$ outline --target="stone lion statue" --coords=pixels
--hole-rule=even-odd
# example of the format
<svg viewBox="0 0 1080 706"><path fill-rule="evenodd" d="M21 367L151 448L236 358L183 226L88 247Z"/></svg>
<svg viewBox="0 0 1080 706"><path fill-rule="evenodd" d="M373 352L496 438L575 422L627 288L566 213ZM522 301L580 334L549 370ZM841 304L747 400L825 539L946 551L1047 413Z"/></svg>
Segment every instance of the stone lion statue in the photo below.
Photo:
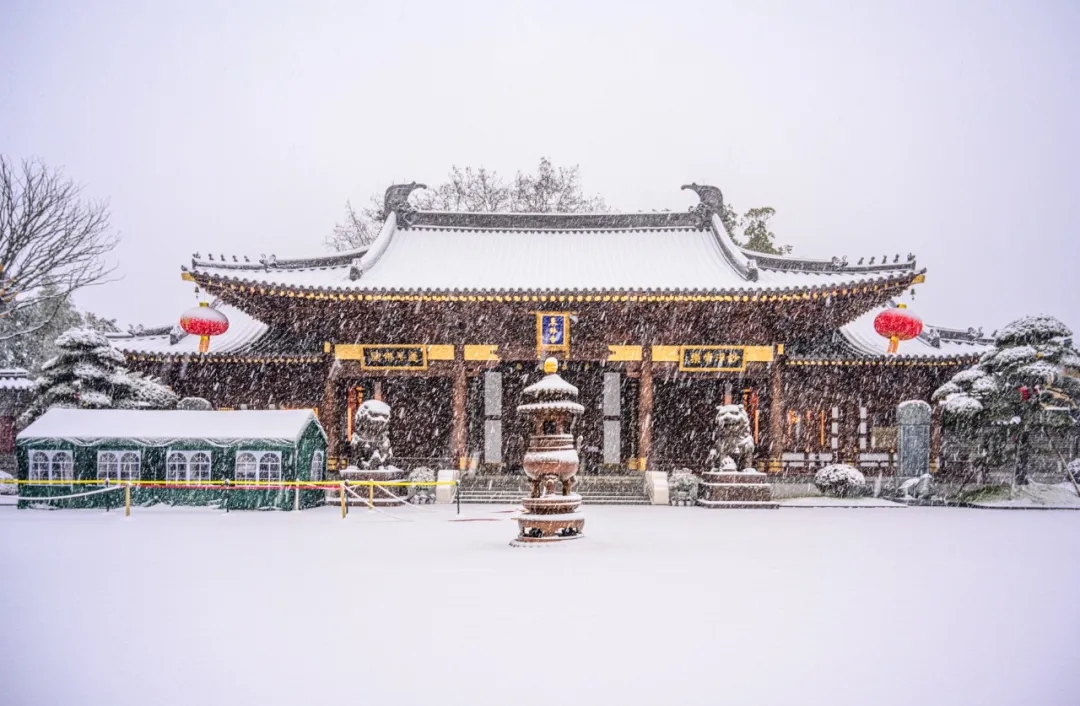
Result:
<svg viewBox="0 0 1080 706"><path fill-rule="evenodd" d="M718 405L715 420L714 445L708 456L707 463L712 468L729 464L724 464L724 459L732 459L737 470L741 471L747 468L753 459L755 448L748 415L741 405Z"/></svg>
<svg viewBox="0 0 1080 706"><path fill-rule="evenodd" d="M388 431L391 414L390 407L383 402L376 400L366 400L357 409L354 417L353 434L350 441L349 464L363 470L383 469L387 467L393 457Z"/></svg>

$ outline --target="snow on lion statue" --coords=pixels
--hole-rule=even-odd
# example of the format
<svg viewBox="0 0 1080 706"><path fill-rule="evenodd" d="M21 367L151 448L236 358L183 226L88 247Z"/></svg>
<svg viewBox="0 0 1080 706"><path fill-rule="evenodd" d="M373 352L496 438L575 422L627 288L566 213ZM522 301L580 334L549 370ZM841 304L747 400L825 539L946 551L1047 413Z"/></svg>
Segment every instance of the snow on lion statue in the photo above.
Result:
<svg viewBox="0 0 1080 706"><path fill-rule="evenodd" d="M715 419L714 444L706 462L709 466L715 468L723 465L724 458L731 458L735 463L736 470L744 471L753 459L755 448L749 417L742 405L718 405Z"/></svg>

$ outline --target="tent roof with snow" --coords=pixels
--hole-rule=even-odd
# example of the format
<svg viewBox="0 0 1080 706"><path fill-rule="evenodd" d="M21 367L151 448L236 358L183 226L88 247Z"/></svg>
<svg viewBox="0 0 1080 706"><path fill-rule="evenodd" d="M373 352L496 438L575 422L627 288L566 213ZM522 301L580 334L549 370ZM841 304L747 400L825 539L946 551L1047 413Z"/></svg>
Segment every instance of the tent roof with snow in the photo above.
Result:
<svg viewBox="0 0 1080 706"><path fill-rule="evenodd" d="M311 410L230 410L224 411L73 409L54 408L46 412L17 435L19 441L60 438L90 441L123 438L153 444L177 440L207 440L256 441L271 443L294 444L313 425L323 432Z"/></svg>

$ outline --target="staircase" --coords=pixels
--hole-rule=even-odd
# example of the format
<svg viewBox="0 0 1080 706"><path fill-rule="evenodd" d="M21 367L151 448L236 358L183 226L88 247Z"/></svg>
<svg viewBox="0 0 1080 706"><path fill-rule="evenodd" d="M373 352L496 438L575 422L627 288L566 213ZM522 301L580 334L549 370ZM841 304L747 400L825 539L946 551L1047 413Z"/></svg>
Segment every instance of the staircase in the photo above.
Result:
<svg viewBox="0 0 1080 706"><path fill-rule="evenodd" d="M645 493L643 478L639 475L578 476L575 491L581 495L584 505L648 505L649 501ZM478 475L462 478L458 490L462 503L517 504L529 491L529 484L525 475L505 473Z"/></svg>

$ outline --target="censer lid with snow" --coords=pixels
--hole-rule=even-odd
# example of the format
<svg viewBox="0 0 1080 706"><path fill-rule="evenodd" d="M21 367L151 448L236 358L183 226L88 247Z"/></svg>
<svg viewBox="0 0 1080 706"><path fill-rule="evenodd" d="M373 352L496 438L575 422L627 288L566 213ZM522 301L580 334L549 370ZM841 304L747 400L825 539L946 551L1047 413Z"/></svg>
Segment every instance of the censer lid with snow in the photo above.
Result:
<svg viewBox="0 0 1080 706"><path fill-rule="evenodd" d="M557 374L558 362L554 357L550 357L545 360L543 368L546 374L541 380L523 389L523 396L537 400L517 406L518 413L561 411L576 415L584 414L584 406L572 400L577 398L579 391L577 387L569 383Z"/></svg>
<svg viewBox="0 0 1080 706"><path fill-rule="evenodd" d="M906 304L899 304L894 308L888 309L881 312L875 317L874 324L875 331L883 337L889 339L888 353L892 354L897 352L900 341L907 341L915 338L923 331L923 322L918 316L906 309Z"/></svg>
<svg viewBox="0 0 1080 706"><path fill-rule="evenodd" d="M211 307L205 302L201 302L199 306L191 308L182 314L180 320L180 327L189 334L200 336L199 353L205 353L209 348L209 337L225 333L229 327L228 318L221 312Z"/></svg>

